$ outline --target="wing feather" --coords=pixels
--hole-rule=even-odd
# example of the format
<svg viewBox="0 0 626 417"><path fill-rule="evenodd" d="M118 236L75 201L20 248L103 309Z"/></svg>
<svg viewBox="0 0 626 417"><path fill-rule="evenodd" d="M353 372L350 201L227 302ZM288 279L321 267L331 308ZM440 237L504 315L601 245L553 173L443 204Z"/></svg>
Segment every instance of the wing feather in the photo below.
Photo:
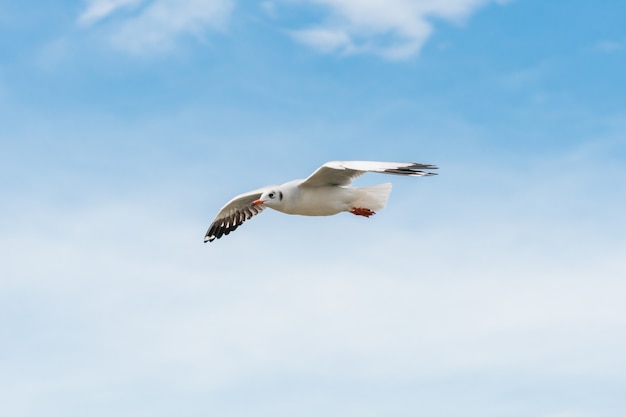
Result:
<svg viewBox="0 0 626 417"><path fill-rule="evenodd" d="M261 212L265 208L264 205L253 206L253 201L257 200L268 187L266 187L236 196L225 205L221 209L211 224L204 238L204 242L210 242L234 231L243 223Z"/></svg>
<svg viewBox="0 0 626 417"><path fill-rule="evenodd" d="M352 180L368 172L374 172L388 174L408 176L425 176L436 175L434 172L424 171L438 169L435 165L415 163L411 162L407 163L389 162L361 161L333 161L325 164L319 168L302 183L303 186L316 187L332 185L335 186L347 186L351 184Z"/></svg>

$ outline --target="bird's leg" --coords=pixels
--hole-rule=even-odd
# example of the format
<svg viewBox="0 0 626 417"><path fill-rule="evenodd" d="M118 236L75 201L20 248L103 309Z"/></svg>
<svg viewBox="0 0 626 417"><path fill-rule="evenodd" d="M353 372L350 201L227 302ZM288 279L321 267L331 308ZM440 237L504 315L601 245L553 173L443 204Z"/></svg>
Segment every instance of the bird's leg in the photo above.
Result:
<svg viewBox="0 0 626 417"><path fill-rule="evenodd" d="M361 215L359 216L369 217L374 214L375 214L375 212L367 208L359 208L355 207L349 212L355 215Z"/></svg>

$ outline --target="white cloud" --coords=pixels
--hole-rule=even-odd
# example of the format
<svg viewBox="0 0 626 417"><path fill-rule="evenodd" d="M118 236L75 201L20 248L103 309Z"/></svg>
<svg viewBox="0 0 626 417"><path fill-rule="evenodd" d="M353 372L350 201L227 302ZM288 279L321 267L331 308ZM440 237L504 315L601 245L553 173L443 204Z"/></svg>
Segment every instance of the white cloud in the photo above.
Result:
<svg viewBox="0 0 626 417"><path fill-rule="evenodd" d="M120 9L127 8L131 8L137 6L145 0L91 0L87 6L86 10L79 16L79 23L87 25L92 24L114 13Z"/></svg>
<svg viewBox="0 0 626 417"><path fill-rule="evenodd" d="M323 29L315 29L303 30L294 32L294 37L300 41L314 46L320 50L327 52L335 50L339 48L351 51L355 48L349 36L345 32L340 30Z"/></svg>
<svg viewBox="0 0 626 417"><path fill-rule="evenodd" d="M345 54L372 53L391 59L403 59L417 54L433 31L433 19L455 22L461 22L479 8L490 3L502 3L507 0L305 0L289 1L261 1L257 10L276 20L280 15L280 8L317 7L327 14L323 21L314 23L306 27L298 27L290 31L295 40L324 52L337 52ZM96 24L106 19L113 20L108 27L109 39L116 47L138 53L150 52L169 49L179 35L190 34L200 38L208 29L219 29L223 27L233 9L235 0L91 0L78 19L79 24L87 26Z"/></svg>
<svg viewBox="0 0 626 417"><path fill-rule="evenodd" d="M177 38L183 35L191 35L201 38L208 29L219 30L225 26L234 4L234 0L96 0L91 3L79 18L79 24L94 24L107 17L119 17L106 28L110 42L117 48L140 54L167 50L171 48Z"/></svg>
<svg viewBox="0 0 626 417"><path fill-rule="evenodd" d="M294 38L300 41L325 52L333 50L343 53L373 53L393 59L407 58L417 53L433 31L432 18L456 22L462 21L480 7L490 3L503 3L498 0L301 0L300 3L308 3L321 6L328 11L329 15L325 21L308 28L294 30Z"/></svg>

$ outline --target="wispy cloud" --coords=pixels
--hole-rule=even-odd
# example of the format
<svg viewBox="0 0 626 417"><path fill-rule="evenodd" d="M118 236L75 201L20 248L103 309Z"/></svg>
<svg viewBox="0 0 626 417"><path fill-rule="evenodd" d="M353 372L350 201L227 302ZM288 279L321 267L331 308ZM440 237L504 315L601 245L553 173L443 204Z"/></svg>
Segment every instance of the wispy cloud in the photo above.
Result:
<svg viewBox="0 0 626 417"><path fill-rule="evenodd" d="M84 11L79 18L79 23L87 25L92 24L102 19L103 19L121 9L135 7L146 0L91 0Z"/></svg>
<svg viewBox="0 0 626 417"><path fill-rule="evenodd" d="M458 22L466 18L479 8L489 3L503 3L503 0L449 0L445 1L427 0L304 0L300 2L318 5L329 12L325 21L306 28L292 31L295 39L324 52L335 51L348 54L355 53L372 53L392 59L401 59L416 55L433 31L431 20L436 19Z"/></svg>
<svg viewBox="0 0 626 417"><path fill-rule="evenodd" d="M606 53L612 53L620 51L626 49L626 42L622 42L613 40L605 40L597 43L596 46L597 50Z"/></svg>
<svg viewBox="0 0 626 417"><path fill-rule="evenodd" d="M118 17L107 29L109 41L117 48L140 54L166 50L170 49L179 36L190 34L197 37L202 37L205 32L210 29L214 30L223 28L228 19L234 5L234 0L93 0L80 16L78 22L84 25L92 25L108 17Z"/></svg>
<svg viewBox="0 0 626 417"><path fill-rule="evenodd" d="M275 18L286 8L308 10L319 8L324 14L321 21L305 26L299 25L289 32L295 40L325 53L335 52L346 54L370 53L392 59L403 59L416 55L433 32L433 19L455 22L463 21L479 8L491 3L503 3L507 0L300 0L296 2L279 0L261 2L259 10L266 15ZM109 39L116 47L138 53L169 49L180 35L187 34L201 36L209 29L220 29L228 19L236 0L91 0L78 19L79 25L88 26L97 24L106 19L114 20L108 28Z"/></svg>

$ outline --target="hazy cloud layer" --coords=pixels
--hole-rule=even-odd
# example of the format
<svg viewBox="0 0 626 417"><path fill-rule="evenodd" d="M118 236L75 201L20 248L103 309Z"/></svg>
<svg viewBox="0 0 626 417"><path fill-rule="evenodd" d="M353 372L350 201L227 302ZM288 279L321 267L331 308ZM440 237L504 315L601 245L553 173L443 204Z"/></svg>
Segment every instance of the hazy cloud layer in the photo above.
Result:
<svg viewBox="0 0 626 417"><path fill-rule="evenodd" d="M4 306L8 313L28 311L17 326L6 327L11 344L4 348L14 384L5 388L7 409L18 410L20 401L32 404L69 400L77 391L88 406L99 403L93 393L105 391L115 398L124 398L128 383L152 380L178 400L187 392L213 391L219 393L278 377L294 382L338 379L354 384L406 384L475 374L521 376L528 379L568 380L568 385L617 378L626 371L624 357L626 316L624 272L623 202L617 198L595 201L594 183L623 184L626 172L607 158L614 145L598 148L583 148L567 155L538 161L524 174L505 168L477 168L473 163L448 165L440 178L416 179L409 188L420 190L409 196L396 193L393 203L371 223L346 215L324 218L285 216L268 211L225 239L208 246L201 243L206 222L190 213L186 205L163 204L175 190L160 188L152 197L77 207L68 212L50 208L15 214L0 246L7 259L2 265L2 292L20 295L23 307ZM595 417L603 414L574 410L555 411L550 417ZM25 353L18 346L36 347L46 345L46 358L32 364L32 350ZM487 193L478 183L498 177L501 187ZM450 188L470 171L474 188ZM284 387L276 386L265 392L273 401L283 396ZM597 166L590 173L566 169L573 166ZM192 187L211 195L203 181ZM421 204L424 199L437 202L431 208ZM264 407L254 398L248 407ZM418 408L435 407L426 400ZM410 222L419 206L419 219ZM332 415L346 415L347 407Z"/></svg>

